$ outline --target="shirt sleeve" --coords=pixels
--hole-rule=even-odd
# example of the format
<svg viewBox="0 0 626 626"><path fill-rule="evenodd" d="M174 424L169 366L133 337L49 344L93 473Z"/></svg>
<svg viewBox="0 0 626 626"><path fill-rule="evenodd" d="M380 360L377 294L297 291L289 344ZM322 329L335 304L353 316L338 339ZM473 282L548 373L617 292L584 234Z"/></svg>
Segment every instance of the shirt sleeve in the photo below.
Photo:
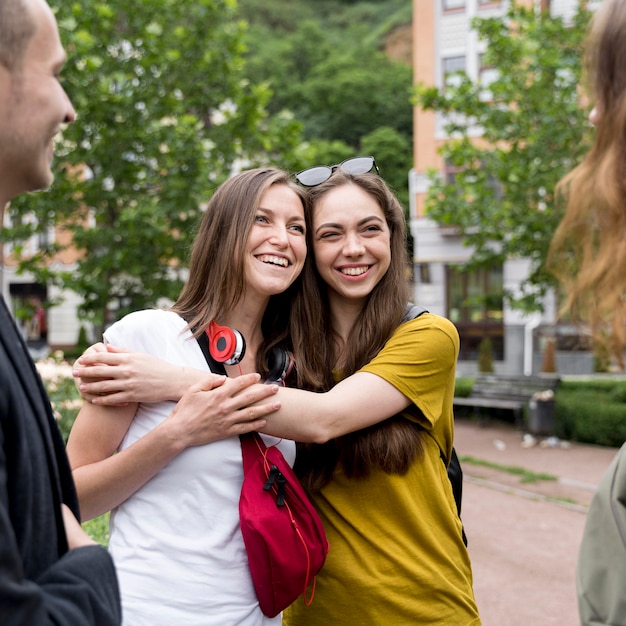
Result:
<svg viewBox="0 0 626 626"><path fill-rule="evenodd" d="M410 399L419 412L408 410L402 414L408 418L421 423L429 431L443 415L452 415L452 410L456 365L459 349L459 337L455 326L445 318L427 313L399 326L376 357L359 371L375 374L390 383Z"/></svg>
<svg viewBox="0 0 626 626"><path fill-rule="evenodd" d="M87 546L70 550L56 561L35 580L26 577L10 514L11 509L6 486L6 459L4 453L0 451L0 482L1 486L0 505L0 624L12 625L63 626L118 626L121 622L121 612L117 579L112 560L107 550L100 546ZM56 542L56 534L52 529L46 541ZM32 520L36 525L44 520Z"/></svg>

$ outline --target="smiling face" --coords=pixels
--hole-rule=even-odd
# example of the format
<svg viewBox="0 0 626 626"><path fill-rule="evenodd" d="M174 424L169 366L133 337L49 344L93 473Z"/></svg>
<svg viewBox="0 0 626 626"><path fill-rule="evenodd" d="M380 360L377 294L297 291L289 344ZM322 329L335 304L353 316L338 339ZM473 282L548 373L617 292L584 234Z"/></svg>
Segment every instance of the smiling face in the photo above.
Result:
<svg viewBox="0 0 626 626"><path fill-rule="evenodd" d="M313 248L317 270L327 285L330 301L364 301L387 272L391 262L390 231L382 209L376 200L359 186L352 184L347 184L335 188L324 194L316 203L313 210Z"/></svg>
<svg viewBox="0 0 626 626"><path fill-rule="evenodd" d="M4 203L20 193L48 187L52 181L51 163L53 155L53 139L63 124L72 122L75 118L75 113L66 93L59 82L59 73L65 61L65 54L60 41L55 19L48 5L42 0L30 0L25 3L25 8L32 13L35 31L26 48L23 57L16 67L9 69L0 63L0 202Z"/></svg>
<svg viewBox="0 0 626 626"><path fill-rule="evenodd" d="M264 298L284 292L296 279L302 270L307 252L306 246L304 209L301 200L296 193L285 184L274 184L263 193L246 243L244 257L245 287L246 295L257 295Z"/></svg>

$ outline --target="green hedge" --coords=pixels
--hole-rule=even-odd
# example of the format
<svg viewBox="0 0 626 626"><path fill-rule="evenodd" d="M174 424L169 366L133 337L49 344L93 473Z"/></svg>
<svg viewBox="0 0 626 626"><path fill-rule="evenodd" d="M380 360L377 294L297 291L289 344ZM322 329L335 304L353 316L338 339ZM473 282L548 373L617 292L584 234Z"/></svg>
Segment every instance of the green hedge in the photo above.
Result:
<svg viewBox="0 0 626 626"><path fill-rule="evenodd" d="M588 381L562 381L555 395L555 423L557 436L566 439L594 444L618 447L626 440L626 382L610 380L592 380Z"/></svg>

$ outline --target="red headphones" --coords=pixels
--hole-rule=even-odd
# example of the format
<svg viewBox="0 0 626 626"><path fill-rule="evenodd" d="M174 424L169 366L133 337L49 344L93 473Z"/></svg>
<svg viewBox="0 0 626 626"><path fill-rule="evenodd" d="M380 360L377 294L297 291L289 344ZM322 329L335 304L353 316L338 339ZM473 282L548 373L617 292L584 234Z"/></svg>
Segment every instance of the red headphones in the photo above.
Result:
<svg viewBox="0 0 626 626"><path fill-rule="evenodd" d="M211 321L206 331L209 342L209 352L214 361L228 365L234 365L240 363L244 356L246 346L244 337L239 331L223 326L218 325L215 321ZM278 347L274 347L269 357L268 364L268 375L265 383L284 383L285 379L290 375L295 366L295 359L291 352Z"/></svg>
<svg viewBox="0 0 626 626"><path fill-rule="evenodd" d="M213 359L219 363L230 365L234 365L240 363L245 354L245 340L239 331L223 326L219 326L215 321L211 321L206 331L209 341L209 351Z"/></svg>

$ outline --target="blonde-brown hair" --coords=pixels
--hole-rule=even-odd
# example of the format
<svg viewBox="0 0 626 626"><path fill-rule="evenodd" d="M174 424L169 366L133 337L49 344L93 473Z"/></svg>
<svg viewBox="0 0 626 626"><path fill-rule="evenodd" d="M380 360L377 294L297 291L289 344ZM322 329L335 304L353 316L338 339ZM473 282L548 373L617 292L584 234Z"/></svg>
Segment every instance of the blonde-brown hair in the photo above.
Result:
<svg viewBox="0 0 626 626"><path fill-rule="evenodd" d="M244 249L263 195L273 185L285 185L297 193L307 214L308 198L303 189L292 181L288 173L276 168L258 168L242 172L222 184L211 197L194 241L189 266L189 277L177 301L172 309L187 321L196 336L200 335L212 320L218 319L236 306L245 292L245 268ZM276 344L289 345L287 327L293 295L300 289L301 282L298 278L286 292L271 297L262 322L264 343L258 353L257 368L262 373L267 372L267 353Z"/></svg>
<svg viewBox="0 0 626 626"><path fill-rule="evenodd" d="M594 143L582 163L562 179L557 187L557 201L565 207L564 216L554 235L548 255L548 267L561 282L566 296L563 311L569 311L575 322L588 322L596 342L605 343L608 335L611 351L623 368L623 351L626 340L624 325L626 310L626 39L626 3L622 0L605 0L594 16L585 46L585 68L588 85L598 113Z"/></svg>
<svg viewBox="0 0 626 626"><path fill-rule="evenodd" d="M408 299L406 233L403 209L382 178L374 174L353 175L337 170L327 181L309 190L312 209L307 216L307 233L313 233L312 222L315 208L324 196L332 190L346 185L360 188L372 197L381 208L390 231L391 262L388 270L369 295L367 303L350 332L346 345L348 354L341 373L347 377L374 358L402 320ZM405 473L421 449L419 429L406 419L397 417L357 432L346 435L323 445L307 445L298 447L297 469L308 489L317 490L327 483L337 464L341 465L348 476L359 478L367 477L374 468L390 473ZM302 374L300 383L308 388L323 391L334 386L333 371L336 365L339 340L331 322L326 286L310 259L303 273L304 288L294 304L291 333L300 369L302 363L307 374ZM309 238L309 259L313 258L313 249ZM300 322L302 315L306 324Z"/></svg>

